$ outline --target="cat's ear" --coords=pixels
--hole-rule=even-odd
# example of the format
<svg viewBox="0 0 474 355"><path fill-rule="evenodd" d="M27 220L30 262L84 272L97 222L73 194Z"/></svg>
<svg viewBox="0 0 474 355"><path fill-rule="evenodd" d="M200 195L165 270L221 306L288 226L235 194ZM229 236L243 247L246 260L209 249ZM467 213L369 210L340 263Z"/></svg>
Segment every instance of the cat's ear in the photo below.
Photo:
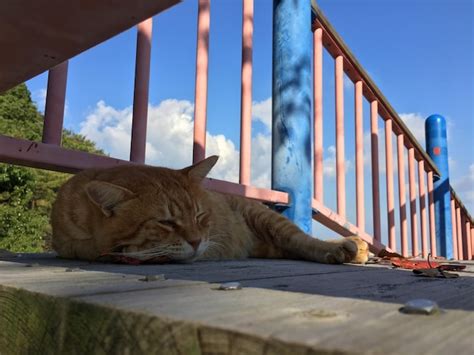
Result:
<svg viewBox="0 0 474 355"><path fill-rule="evenodd" d="M185 168L181 170L182 172L191 177L196 177L194 178L202 179L207 176L207 175L216 163L219 157L215 155L213 155L191 166Z"/></svg>
<svg viewBox="0 0 474 355"><path fill-rule="evenodd" d="M92 181L87 184L85 188L88 196L91 201L101 209L105 216L109 217L112 215L114 207L123 202L135 197L135 194L131 191L123 187L113 184L107 182L99 181Z"/></svg>

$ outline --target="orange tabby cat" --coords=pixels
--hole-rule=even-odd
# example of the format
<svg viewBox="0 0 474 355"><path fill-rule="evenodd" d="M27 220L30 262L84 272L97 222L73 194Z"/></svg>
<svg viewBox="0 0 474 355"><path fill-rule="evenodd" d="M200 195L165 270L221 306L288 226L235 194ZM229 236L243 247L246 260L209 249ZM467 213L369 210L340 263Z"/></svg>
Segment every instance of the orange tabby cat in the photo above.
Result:
<svg viewBox="0 0 474 355"><path fill-rule="evenodd" d="M124 166L112 168L86 170L74 176L61 187L52 210L53 247L61 257L94 260L104 258L124 257L145 262L159 263L175 261L189 261L210 259L255 258L286 258L307 260L324 263L365 262L368 256L368 245L358 237L351 237L333 242L323 241L310 237L287 219L260 203L239 197L208 191L201 187L201 182L217 161L218 156L212 156L196 164L181 170L144 166Z"/></svg>

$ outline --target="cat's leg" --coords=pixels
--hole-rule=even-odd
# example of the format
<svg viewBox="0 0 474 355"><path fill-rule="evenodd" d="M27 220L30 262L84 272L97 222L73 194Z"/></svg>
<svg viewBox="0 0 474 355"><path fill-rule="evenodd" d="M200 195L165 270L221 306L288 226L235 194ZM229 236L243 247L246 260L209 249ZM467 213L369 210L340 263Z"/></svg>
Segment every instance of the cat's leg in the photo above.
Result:
<svg viewBox="0 0 474 355"><path fill-rule="evenodd" d="M358 263L365 263L368 258L368 244L358 237L348 237L335 241L324 241L311 237L305 233L289 220L261 204L252 202L238 202L240 208L250 229L251 229L258 240L272 247L280 249L284 257L302 259L324 263L330 263L334 264L347 262ZM258 250L251 255L259 258Z"/></svg>

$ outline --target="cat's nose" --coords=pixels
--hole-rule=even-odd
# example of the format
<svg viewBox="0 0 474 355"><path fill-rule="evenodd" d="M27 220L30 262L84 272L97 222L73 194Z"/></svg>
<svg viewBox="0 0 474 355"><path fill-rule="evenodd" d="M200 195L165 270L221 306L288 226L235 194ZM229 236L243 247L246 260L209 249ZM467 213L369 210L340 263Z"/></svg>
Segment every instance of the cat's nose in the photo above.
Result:
<svg viewBox="0 0 474 355"><path fill-rule="evenodd" d="M189 240L188 243L192 246L194 250L197 250L201 242L201 239L197 239L193 240Z"/></svg>

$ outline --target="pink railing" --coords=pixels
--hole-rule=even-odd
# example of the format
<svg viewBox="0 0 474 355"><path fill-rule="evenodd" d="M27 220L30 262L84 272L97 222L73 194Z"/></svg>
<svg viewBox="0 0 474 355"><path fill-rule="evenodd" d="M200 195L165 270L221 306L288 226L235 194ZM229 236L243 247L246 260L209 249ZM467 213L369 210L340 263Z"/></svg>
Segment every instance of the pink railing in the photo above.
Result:
<svg viewBox="0 0 474 355"><path fill-rule="evenodd" d="M148 96L152 27L152 18L137 24L137 44L131 142L130 161L123 160L76 151L69 150L61 147L61 137L63 122L68 63L65 62L53 68L49 72L44 124L43 142L34 142L0 135L0 161L15 164L72 173L88 168L113 166L119 164L144 163L147 126ZM242 55L241 152L240 184L214 179L206 179L205 186L211 190L235 194L258 200L274 203L288 203L288 193L250 186L251 103L253 12L253 0L243 0ZM210 15L210 0L199 0L198 16L196 68L193 163L205 158L206 142L207 98L209 43Z"/></svg>
<svg viewBox="0 0 474 355"><path fill-rule="evenodd" d="M377 249L385 248L390 251L400 251L403 256L421 256L426 258L430 254L436 256L435 216L433 194L433 177L440 174L433 162L368 75L324 16L318 7L313 4L313 9L317 14L313 24L314 102L314 193L313 206L315 219L341 235L359 235ZM324 203L323 171L322 167L323 157L323 94L322 85L323 47L334 60L335 78L336 175L337 211L330 210ZM343 78L344 72L354 85L355 138L356 224L350 223L346 217L346 197L344 151L345 134L344 129L344 103ZM473 255L474 221L453 191L452 209L453 213L453 240L457 259L472 259ZM373 235L369 235L365 230L364 178L363 123L363 101L364 97L370 104L370 111L372 202ZM381 231L381 203L379 153L379 117L384 121L385 145L385 165L387 221L386 231ZM399 226L395 220L394 169L392 135L396 135ZM408 156L408 183L410 230L408 232L406 187L405 176L405 155L406 151ZM387 245L382 245L382 233L386 233Z"/></svg>
<svg viewBox="0 0 474 355"><path fill-rule="evenodd" d="M405 256L422 254L426 258L429 253L436 256L433 186L433 177L440 174L435 165L320 11L317 9L318 16L313 24L314 64L314 179L313 218L343 236L358 235L369 243L374 250L387 249L391 251L399 251ZM152 28L152 18L138 25L131 147L128 161L61 148L61 138L68 64L64 62L49 71L43 138L42 143L0 135L0 161L10 163L65 172L74 173L86 168L114 166L118 164L144 163L147 125L148 93ZM252 77L253 0L243 0L242 49L240 179L238 184L215 179L206 179L205 186L210 189L268 202L288 204L288 193L250 186L250 164ZM324 48L335 60L335 99L337 212L324 205L323 160L323 88L322 81ZM193 162L205 158L206 144L207 96L209 54L210 0L199 0L197 39L194 130ZM354 84L355 130L356 202L349 207L356 207L356 224L350 223L347 218L346 204L344 106L344 72ZM474 222L456 194L452 190L453 238L456 259L471 259L473 255ZM371 177L373 234L369 234L365 227L366 214L364 199L365 184L364 178L363 119L363 99L370 102L371 165ZM379 116L384 122L385 142L387 230L382 232L379 151ZM394 171L392 134L396 135L399 226L395 220ZM405 152L408 156L409 196L407 201L405 175ZM410 206L409 216L411 228L408 232L407 202ZM387 233L387 247L382 242L382 233ZM419 224L422 236L417 236ZM416 210L418 199L420 210ZM400 237L397 241L397 229Z"/></svg>
<svg viewBox="0 0 474 355"><path fill-rule="evenodd" d="M454 258L460 260L470 260L474 259L474 225L473 220L466 208L452 188L451 191L451 202L452 222L453 240Z"/></svg>

